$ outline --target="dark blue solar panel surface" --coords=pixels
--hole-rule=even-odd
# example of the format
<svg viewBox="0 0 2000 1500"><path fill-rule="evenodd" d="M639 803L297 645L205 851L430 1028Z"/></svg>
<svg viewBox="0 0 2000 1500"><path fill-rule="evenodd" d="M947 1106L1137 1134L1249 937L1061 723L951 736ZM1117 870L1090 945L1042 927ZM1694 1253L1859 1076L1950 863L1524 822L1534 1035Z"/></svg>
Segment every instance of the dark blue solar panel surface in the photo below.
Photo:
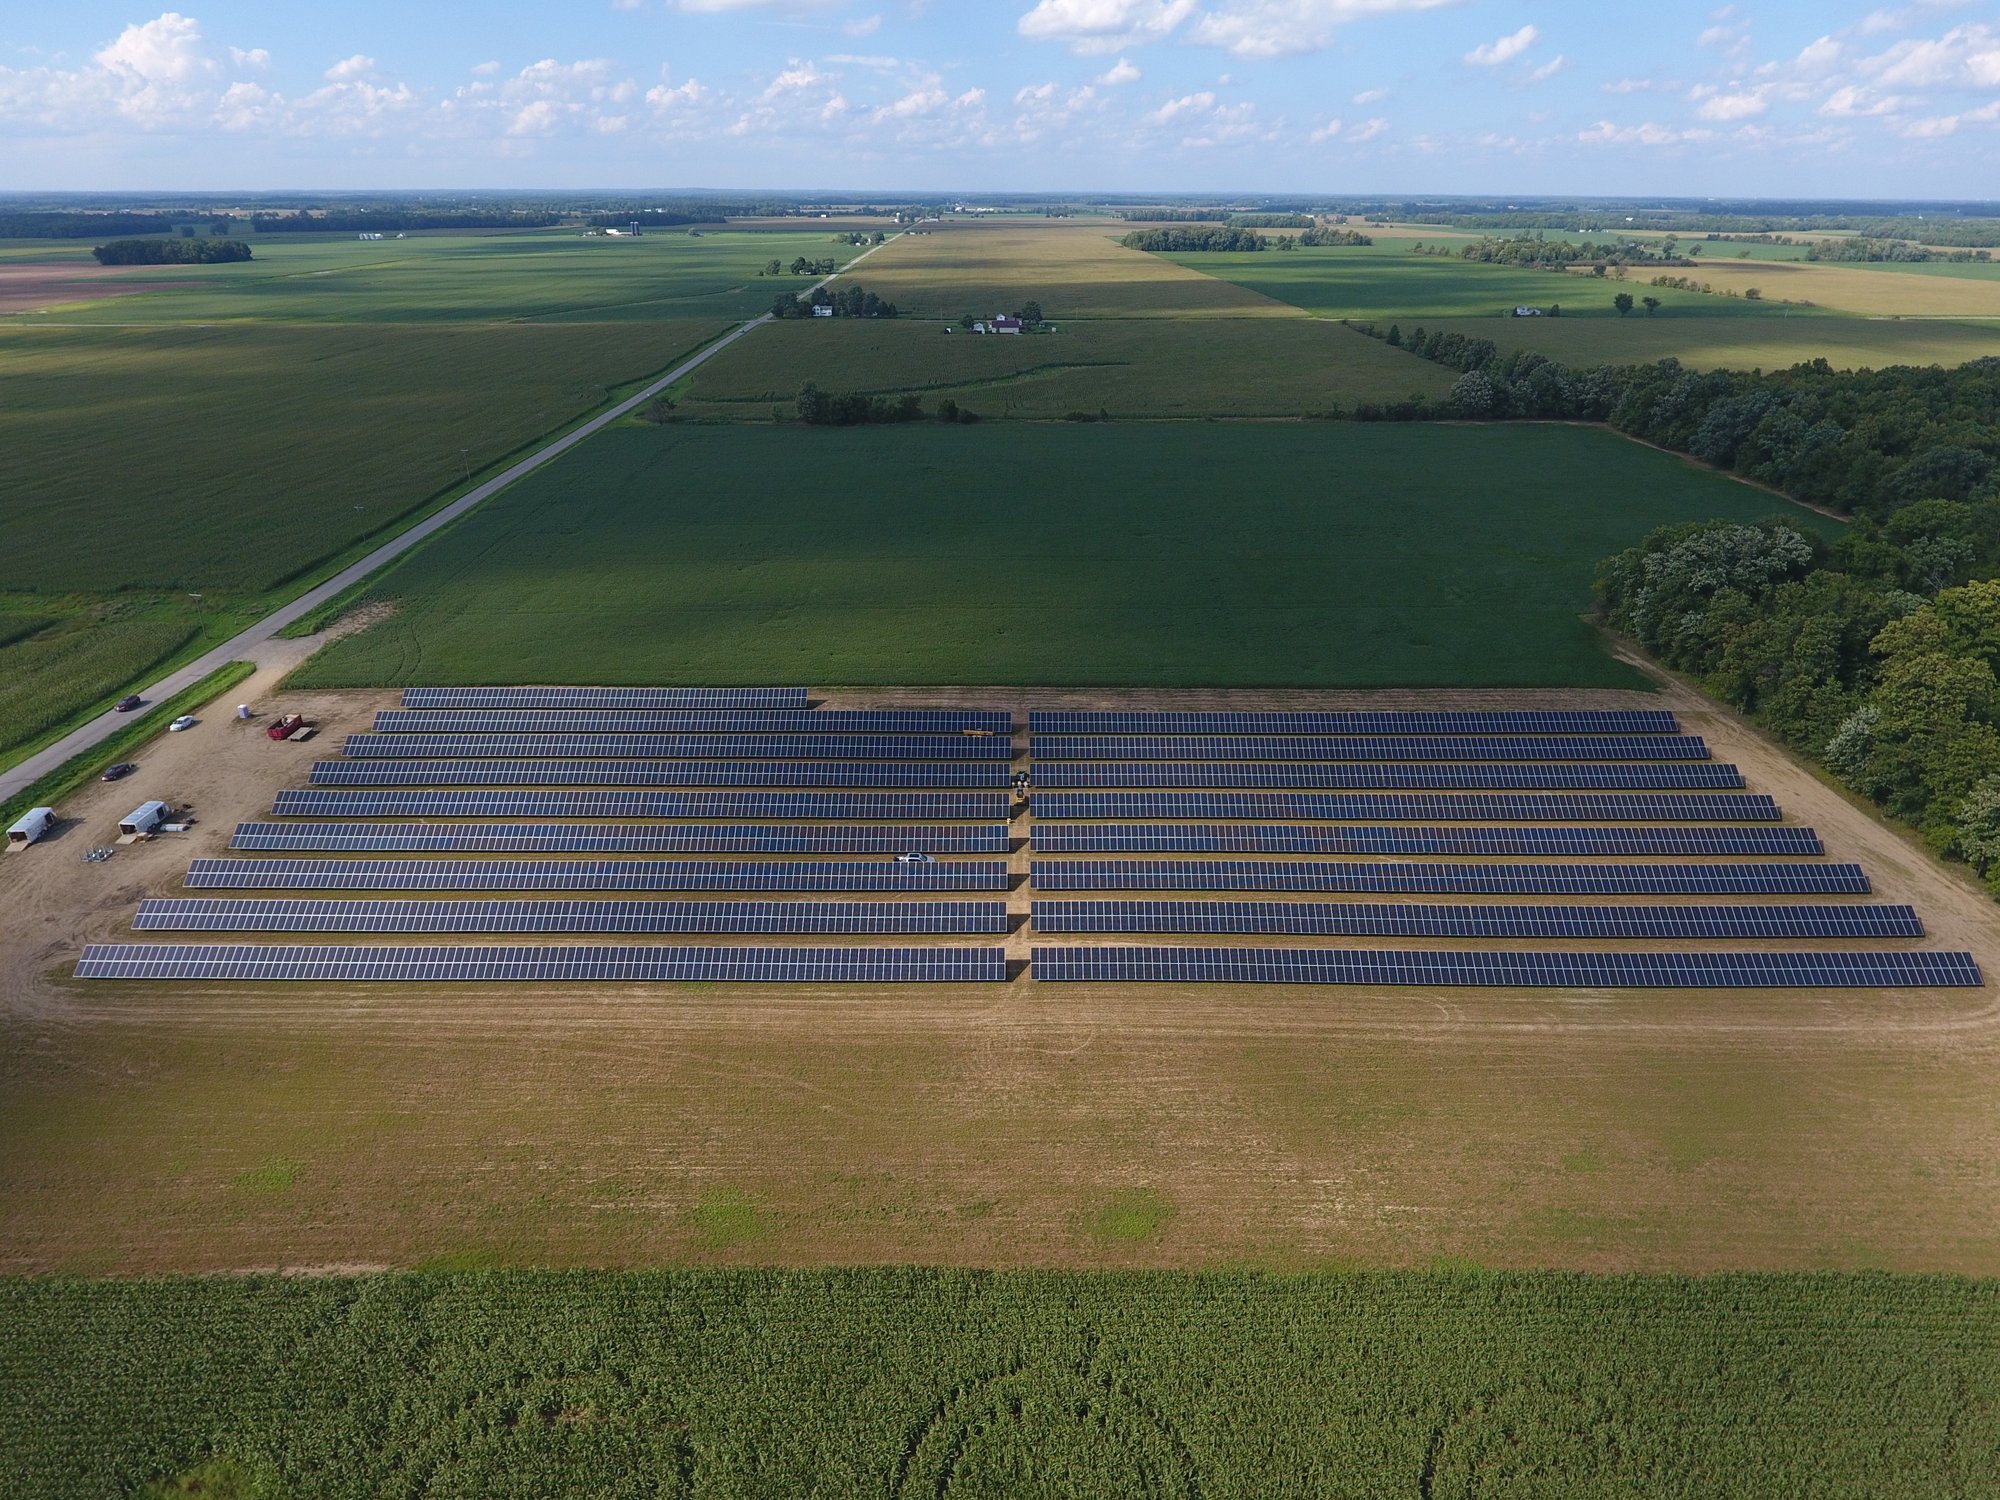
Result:
<svg viewBox="0 0 2000 1500"><path fill-rule="evenodd" d="M1110 947L1038 947L1033 950L1033 976L1040 981L1289 983L1537 988L1681 988L1956 987L1982 984L1978 967L1969 954L1948 952L1830 952L1564 953L1365 951L1343 949Z"/></svg>
<svg viewBox="0 0 2000 1500"><path fill-rule="evenodd" d="M1037 890L1211 890L1518 895L1597 895L1866 894L1871 888L1859 865L1840 863L1812 864L1725 863L1705 865L1588 865L1385 863L1256 860L1075 860L1031 861L1031 886Z"/></svg>
<svg viewBox="0 0 2000 1500"><path fill-rule="evenodd" d="M1014 755L1012 740L1002 736L778 735L656 735L603 733L576 735L464 735L358 734L348 736L341 753L356 758L461 759L532 758L547 759L652 759L1006 761Z"/></svg>
<svg viewBox="0 0 2000 1500"><path fill-rule="evenodd" d="M1036 761L1157 761L1623 761L1707 759L1709 752L1700 736L1446 737L1227 737L1059 736L1033 735L1029 752Z"/></svg>
<svg viewBox="0 0 2000 1500"><path fill-rule="evenodd" d="M1666 825L1630 827L1342 827L1246 825L1137 825L1045 824L1034 827L1031 847L1038 854L1240 853L1441 856L1816 856L1825 852L1813 829L1788 825L1693 827Z"/></svg>
<svg viewBox="0 0 2000 1500"><path fill-rule="evenodd" d="M1779 821L1780 813L1772 799L1764 794L1466 794L1462 795L1038 792L1030 799L1036 819L1124 821L1146 819L1381 821L1658 822Z"/></svg>
<svg viewBox="0 0 2000 1500"><path fill-rule="evenodd" d="M804 710L810 707L807 688L775 688L543 687L440 687L404 689L401 700L403 708L462 709L614 709L631 708L665 710L718 709Z"/></svg>
<svg viewBox="0 0 2000 1500"><path fill-rule="evenodd" d="M1005 934L1010 920L1003 901L790 901L468 900L458 901L209 898L168 898L143 901L133 926L139 931L213 931L323 933L504 933L649 934L710 933L792 935L944 934L971 935Z"/></svg>
<svg viewBox="0 0 2000 1500"><path fill-rule="evenodd" d="M1648 763L1532 763L1386 764L1209 762L1199 763L1037 762L1031 770L1035 787L1046 790L1113 788L1153 789L1484 790L1708 790L1741 788L1745 781L1736 766L1708 761Z"/></svg>
<svg viewBox="0 0 2000 1500"><path fill-rule="evenodd" d="M377 733L440 734L772 734L932 734L982 732L1008 737L1012 728L1012 715L1002 711L949 709L770 711L591 709L453 710L400 709L377 712L373 727Z"/></svg>
<svg viewBox="0 0 2000 1500"><path fill-rule="evenodd" d="M220 858L193 860L185 882L190 889L648 891L769 891L888 892L1000 891L1009 886L1006 861L978 860L909 865L891 861L630 861L318 860Z"/></svg>
<svg viewBox="0 0 2000 1500"><path fill-rule="evenodd" d="M239 823L230 847L248 852L393 853L763 853L851 854L907 852L1004 854L1011 844L1007 825L849 826L571 825L408 825L285 823Z"/></svg>
<svg viewBox="0 0 2000 1500"><path fill-rule="evenodd" d="M1008 793L670 792L602 790L416 790L342 791L287 789L277 794L273 809L280 817L361 818L605 818L819 820L948 820L1005 821L1012 800Z"/></svg>
<svg viewBox="0 0 2000 1500"><path fill-rule="evenodd" d="M315 763L309 778L314 786L459 786L784 787L1005 788L1011 784L1007 764L995 762L809 762L769 763L642 761L368 761L323 761Z"/></svg>
<svg viewBox="0 0 2000 1500"><path fill-rule="evenodd" d="M377 981L856 982L1001 981L1006 977L1005 950L997 947L763 947L625 946L557 947L101 944L87 947L75 973L84 979Z"/></svg>
<svg viewBox="0 0 2000 1500"><path fill-rule="evenodd" d="M1637 905L1633 906L1186 901L1034 901L1032 926L1045 933L1188 933L1390 937L1556 939L1865 939L1920 938L1924 931L1912 907L1893 905Z"/></svg>
<svg viewBox="0 0 2000 1500"><path fill-rule="evenodd" d="M1133 735L1283 734L1304 735L1675 734L1679 729L1673 713L1653 710L1569 711L1181 711L1151 712L1047 710L1030 713L1030 728L1034 734Z"/></svg>

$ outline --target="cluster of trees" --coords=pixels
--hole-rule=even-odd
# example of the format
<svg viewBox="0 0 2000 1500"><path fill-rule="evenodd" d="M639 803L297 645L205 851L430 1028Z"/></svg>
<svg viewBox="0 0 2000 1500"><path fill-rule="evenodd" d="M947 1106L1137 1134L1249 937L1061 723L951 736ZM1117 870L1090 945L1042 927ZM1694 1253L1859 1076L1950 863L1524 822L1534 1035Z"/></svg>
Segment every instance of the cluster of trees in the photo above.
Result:
<svg viewBox="0 0 2000 1500"><path fill-rule="evenodd" d="M1226 223L1233 217L1229 210L1221 209L1196 208L1162 208L1121 211L1120 217L1128 221L1168 223Z"/></svg>
<svg viewBox="0 0 2000 1500"><path fill-rule="evenodd" d="M1866 517L1830 545L1783 520L1752 527L1716 522L1668 528L1604 563L1598 582L1599 606L1608 622L1826 765L1846 783L1918 829L1937 851L1966 859L2000 893L2000 580L1967 576L2000 565L2000 498L1990 493L1974 504L1932 498L1907 505L1879 523Z"/></svg>
<svg viewBox="0 0 2000 1500"><path fill-rule="evenodd" d="M1374 243L1372 236L1360 231L1337 228L1319 228L1315 227L1297 236L1296 243L1303 247L1315 247L1368 246Z"/></svg>
<svg viewBox="0 0 2000 1500"><path fill-rule="evenodd" d="M1148 252L1256 252L1266 249L1266 240L1255 231L1224 224L1150 229L1128 233L1120 241L1125 247Z"/></svg>
<svg viewBox="0 0 2000 1500"><path fill-rule="evenodd" d="M240 239L160 238L116 239L93 249L93 257L102 265L151 265L202 264L249 261L252 257L251 247Z"/></svg>
<svg viewBox="0 0 2000 1500"><path fill-rule="evenodd" d="M879 231L870 232L856 231L836 236L834 242L857 247L878 246L886 242L885 232Z"/></svg>
<svg viewBox="0 0 2000 1500"><path fill-rule="evenodd" d="M758 273L762 276L775 277L786 274L797 276L832 276L838 269L838 260L832 257L810 259L799 255L785 268L777 258L769 259Z"/></svg>
<svg viewBox="0 0 2000 1500"><path fill-rule="evenodd" d="M1805 260L1818 262L1911 263L1941 262L1960 263L1989 263L1993 257L1987 249L1943 250L1908 241L1884 239L1864 235L1841 239L1825 239L1814 242L1806 249Z"/></svg>
<svg viewBox="0 0 2000 1500"><path fill-rule="evenodd" d="M1635 303L1633 295L1626 292L1618 292L1612 299L1614 308L1621 317L1627 316L1633 310ZM1659 307L1663 305L1661 299L1647 294L1639 299L1649 317L1655 315Z"/></svg>
<svg viewBox="0 0 2000 1500"><path fill-rule="evenodd" d="M811 317L817 307L830 307L836 317L891 318L898 316L898 307L856 284L851 284L836 289L816 288L806 297L793 293L780 294L775 300L771 311L779 319Z"/></svg>
<svg viewBox="0 0 2000 1500"><path fill-rule="evenodd" d="M1616 265L1688 263L1677 255L1678 243L1672 236L1656 243L1635 240L1599 241L1550 240L1540 233L1506 237L1486 236L1455 251L1461 259L1482 263L1533 266L1561 269L1573 264ZM1430 254L1453 254L1449 246L1436 246ZM1690 246L1690 254L1698 252L1699 246Z"/></svg>
<svg viewBox="0 0 2000 1500"><path fill-rule="evenodd" d="M820 390L815 384L807 383L797 397L797 415L806 425L843 426L906 423L920 419L923 414L919 398L913 393L896 399L859 393L833 393Z"/></svg>
<svg viewBox="0 0 2000 1500"><path fill-rule="evenodd" d="M1263 229L1293 229L1308 230L1317 226L1317 219L1311 215L1299 213L1247 213L1230 216L1226 222L1240 228Z"/></svg>
<svg viewBox="0 0 2000 1500"><path fill-rule="evenodd" d="M93 238L106 234L120 236L173 235L181 219L169 214L141 213L92 213L32 211L0 213L0 238Z"/></svg>

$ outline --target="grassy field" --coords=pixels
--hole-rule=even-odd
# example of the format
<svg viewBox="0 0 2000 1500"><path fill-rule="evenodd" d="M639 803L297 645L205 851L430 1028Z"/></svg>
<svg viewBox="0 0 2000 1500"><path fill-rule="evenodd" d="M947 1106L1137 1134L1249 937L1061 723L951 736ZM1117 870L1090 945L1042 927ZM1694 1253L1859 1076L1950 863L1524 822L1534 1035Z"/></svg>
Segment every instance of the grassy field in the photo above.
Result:
<svg viewBox="0 0 2000 1500"><path fill-rule="evenodd" d="M896 304L906 316L955 320L968 311L980 317L1017 310L1027 300L1039 301L1045 317L1056 322L1076 318L1296 317L1293 307L1161 257L1125 249L1116 242L1129 225L1083 221L951 221L929 233L898 238L869 259L857 280Z"/></svg>
<svg viewBox="0 0 2000 1500"><path fill-rule="evenodd" d="M1757 286L1768 297L1877 318L2000 319L2000 275L1906 274L1904 268L1862 264L1820 263L1781 264L1722 261L1691 273L1721 289ZM1958 267L1990 273L2000 268ZM1711 296L1703 301L1729 301Z"/></svg>
<svg viewBox="0 0 2000 1500"><path fill-rule="evenodd" d="M1151 425L854 429L640 427L612 431L507 493L380 579L373 596L400 601L395 618L332 646L301 669L310 684L521 681L1295 685L1630 685L1638 679L1606 655L1581 619L1596 561L1668 521L1709 516L1762 517L1781 502L1603 432L1579 428Z"/></svg>
<svg viewBox="0 0 2000 1500"><path fill-rule="evenodd" d="M1645 362L1671 357L1694 369L1776 369L1822 358L1838 369L1873 368L1902 364L1955 366L1978 358L2000 355L2000 326L1925 320L1902 321L1774 315L1751 318L1704 318L1636 313L1624 319L1579 318L1543 319L1427 319L1420 326L1491 339L1503 350L1528 347L1573 365Z"/></svg>
<svg viewBox="0 0 2000 1500"><path fill-rule="evenodd" d="M1718 1498L1987 1495L2000 1453L1996 1288L1941 1279L1731 1277L1710 1281L1415 1275L1163 1278L836 1271L777 1275L434 1276L157 1283L0 1283L0 1476L10 1493L51 1500L119 1494L216 1497L627 1496L1059 1497L1252 1497L1692 1494Z"/></svg>
<svg viewBox="0 0 2000 1500"><path fill-rule="evenodd" d="M498 235L424 235L401 241L363 242L354 238L280 235L254 238L252 262L225 265L133 268L132 279L164 290L34 314L34 322L271 321L316 323L407 322L739 320L766 311L778 289L796 284L789 276L776 284L757 275L768 259L834 257L844 261L857 252L818 231L658 233L635 239L584 238L574 229ZM88 246L73 246L66 259L89 265Z"/></svg>
<svg viewBox="0 0 2000 1500"><path fill-rule="evenodd" d="M1076 411L1120 417L1301 416L1422 393L1435 400L1448 388L1453 373L1335 324L1309 319L1129 319L1065 322L1053 335L1009 338L944 333L933 322L839 320L786 323L739 342L695 374L682 401L687 417L767 420L774 404L789 412L798 390L809 380L826 390L923 394L928 407L946 396L988 418L1055 419Z"/></svg>

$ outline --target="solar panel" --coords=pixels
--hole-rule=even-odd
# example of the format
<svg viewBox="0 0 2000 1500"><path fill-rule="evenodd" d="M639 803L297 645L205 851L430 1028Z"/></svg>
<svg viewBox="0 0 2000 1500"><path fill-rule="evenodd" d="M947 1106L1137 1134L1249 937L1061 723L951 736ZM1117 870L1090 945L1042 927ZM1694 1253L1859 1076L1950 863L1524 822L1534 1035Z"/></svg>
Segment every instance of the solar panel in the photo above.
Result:
<svg viewBox="0 0 2000 1500"><path fill-rule="evenodd" d="M1983 983L1973 956L1962 952L1791 952L1563 953L1374 951L1323 948L1035 947L1032 968L1036 980L1060 982L1203 982L1564 988L1959 987Z"/></svg>
<svg viewBox="0 0 2000 1500"><path fill-rule="evenodd" d="M1220 819L1229 820L1579 822L1710 822L1779 821L1780 813L1771 797L1761 794L1551 794L1450 795L1115 792L1035 792L1030 799L1033 816L1039 820Z"/></svg>
<svg viewBox="0 0 2000 1500"><path fill-rule="evenodd" d="M1923 928L1912 907L1895 905L1645 905L1631 906L1184 901L1034 901L1032 926L1044 933L1186 933L1445 938L1592 939L1874 939L1923 937Z"/></svg>
<svg viewBox="0 0 2000 1500"><path fill-rule="evenodd" d="M674 792L603 790L401 790L345 791L287 789L278 793L273 808L278 817L357 818L407 817L426 818L605 818L819 820L927 820L1003 822L1009 817L1011 798L1008 793L838 792Z"/></svg>
<svg viewBox="0 0 2000 1500"><path fill-rule="evenodd" d="M1039 854L1244 853L1499 857L1516 856L1816 856L1824 853L1813 829L1789 825L1589 827L1329 827L1249 825L1141 825L1041 824L1032 829L1032 850Z"/></svg>
<svg viewBox="0 0 2000 1500"><path fill-rule="evenodd" d="M230 847L248 852L568 854L723 853L792 854L875 854L904 852L1005 854L1011 845L1007 825L857 826L555 825L499 825L242 823L236 829Z"/></svg>
<svg viewBox="0 0 2000 1500"><path fill-rule="evenodd" d="M944 709L851 710L760 710L508 709L495 710L401 709L377 712L373 727L377 733L430 734L692 734L824 734L831 733L1012 735L1012 715L1004 711Z"/></svg>
<svg viewBox="0 0 2000 1500"><path fill-rule="evenodd" d="M840 735L658 735L601 733L576 735L473 735L358 734L347 736L341 752L350 757L401 758L682 759L795 760L1009 761L1014 756L1010 738L955 735L903 736L854 734Z"/></svg>
<svg viewBox="0 0 2000 1500"><path fill-rule="evenodd" d="M1858 864L1554 865L1518 864L1359 863L1257 860L1110 860L1031 861L1031 887L1043 891L1118 890L1212 890L1513 895L1606 895L1867 894L1871 887Z"/></svg>
<svg viewBox="0 0 2000 1500"><path fill-rule="evenodd" d="M185 882L190 889L401 890L599 890L663 891L678 890L884 892L1003 891L1008 887L1007 863L998 859L910 865L892 861L821 862L631 861L316 860L211 858L193 860Z"/></svg>
<svg viewBox="0 0 2000 1500"><path fill-rule="evenodd" d="M1649 710L1545 711L1256 711L1246 712L1178 711L1151 712L1047 710L1030 714L1030 730L1036 734L1204 735L1255 734L1278 735L1557 735L1676 734L1680 730L1672 712Z"/></svg>
<svg viewBox="0 0 2000 1500"><path fill-rule="evenodd" d="M806 688L508 687L408 688L402 693L402 707L413 709L523 709L804 710L811 706Z"/></svg>
<svg viewBox="0 0 2000 1500"><path fill-rule="evenodd" d="M309 780L316 786L460 786L769 787L1004 788L1010 785L1009 767L1002 763L813 762L763 763L660 761L443 761L323 761L315 763Z"/></svg>
<svg viewBox="0 0 2000 1500"><path fill-rule="evenodd" d="M926 934L991 935L1007 932L1010 919L1004 901L791 901L468 900L462 901L203 898L162 898L143 901L134 923L135 930L324 933L804 934L809 935Z"/></svg>
<svg viewBox="0 0 2000 1500"><path fill-rule="evenodd" d="M1741 788L1745 780L1735 765L1701 761L1653 763L1531 763L1387 764L1210 762L1204 763L1037 762L1031 770L1035 786L1045 789L1146 788L1381 790L1688 790Z"/></svg>
<svg viewBox="0 0 2000 1500"><path fill-rule="evenodd" d="M75 973L85 979L444 982L448 981L621 982L999 982L1006 978L1005 950L998 947L920 947L870 948L631 946L558 947L97 944L87 947Z"/></svg>
<svg viewBox="0 0 2000 1500"><path fill-rule="evenodd" d="M1439 737L1220 737L1064 736L1032 735L1029 753L1036 760L1132 761L1153 760L1198 761L1660 761L1708 759L1709 751L1699 736Z"/></svg>

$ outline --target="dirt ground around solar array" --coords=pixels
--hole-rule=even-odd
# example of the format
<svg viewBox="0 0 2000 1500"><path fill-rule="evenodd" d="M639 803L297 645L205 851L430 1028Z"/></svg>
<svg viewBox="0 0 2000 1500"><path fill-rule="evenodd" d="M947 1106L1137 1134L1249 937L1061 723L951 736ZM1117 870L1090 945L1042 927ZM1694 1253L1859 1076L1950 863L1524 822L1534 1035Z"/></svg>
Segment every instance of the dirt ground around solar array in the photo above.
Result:
<svg viewBox="0 0 2000 1500"><path fill-rule="evenodd" d="M81 942L124 937L138 899L175 890L189 857L220 852L236 820L257 816L390 694L279 694L261 677L229 694L267 711L302 710L324 727L313 745L274 744L214 704L197 730L146 746L137 777L80 796L58 838L0 862L0 1271L122 1272L439 1265L921 1262L997 1266L1410 1265L1451 1258L1498 1266L1661 1269L1847 1267L2000 1272L2000 1034L1992 992L1543 993L1196 986L738 987L287 987L82 984L65 977ZM1712 703L1671 688L1668 703L1839 857L1862 861L1882 898L1915 903L1936 947L1966 947L2000 975L2000 908ZM1607 693L1052 693L967 689L827 695L831 705L1617 707L1656 700ZM132 804L156 795L195 807L197 828L88 866L80 858Z"/></svg>

